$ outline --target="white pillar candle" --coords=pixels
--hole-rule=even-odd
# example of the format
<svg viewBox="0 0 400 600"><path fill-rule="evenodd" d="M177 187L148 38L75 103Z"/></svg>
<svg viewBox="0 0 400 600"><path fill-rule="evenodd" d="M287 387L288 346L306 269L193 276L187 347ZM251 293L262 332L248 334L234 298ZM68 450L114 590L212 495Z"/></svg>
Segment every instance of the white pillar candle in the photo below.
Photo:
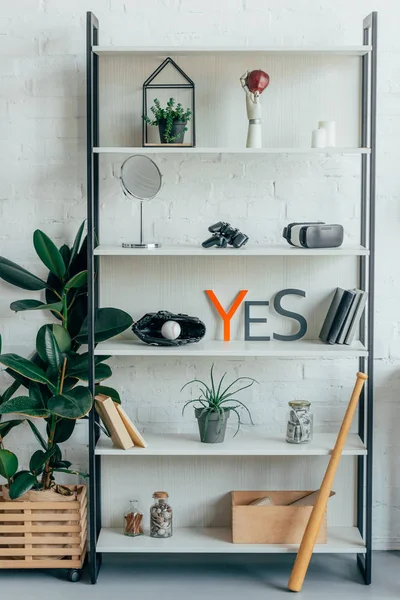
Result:
<svg viewBox="0 0 400 600"><path fill-rule="evenodd" d="M326 134L325 129L321 128L312 131L312 142L311 146L314 148L324 148L326 144Z"/></svg>
<svg viewBox="0 0 400 600"><path fill-rule="evenodd" d="M319 121L318 126L321 129L325 129L326 133L326 146L329 147L335 147L336 145L336 125L335 121Z"/></svg>

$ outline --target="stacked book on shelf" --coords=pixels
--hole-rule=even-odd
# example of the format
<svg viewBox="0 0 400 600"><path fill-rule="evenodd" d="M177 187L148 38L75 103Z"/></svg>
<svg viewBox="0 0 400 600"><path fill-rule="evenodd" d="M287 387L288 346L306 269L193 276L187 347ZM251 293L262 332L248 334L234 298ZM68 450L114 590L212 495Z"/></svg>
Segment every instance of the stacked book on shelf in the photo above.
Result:
<svg viewBox="0 0 400 600"><path fill-rule="evenodd" d="M114 446L118 448L126 450L136 446L146 448L147 444L143 437L129 418L121 406L121 405L113 401L112 398L102 394L98 394L95 398L95 407L109 435Z"/></svg>
<svg viewBox="0 0 400 600"><path fill-rule="evenodd" d="M344 344L348 345L352 343L358 330L360 320L364 311L368 295L367 292L358 289L346 290L337 287L320 333L319 338L324 342L331 344Z"/></svg>

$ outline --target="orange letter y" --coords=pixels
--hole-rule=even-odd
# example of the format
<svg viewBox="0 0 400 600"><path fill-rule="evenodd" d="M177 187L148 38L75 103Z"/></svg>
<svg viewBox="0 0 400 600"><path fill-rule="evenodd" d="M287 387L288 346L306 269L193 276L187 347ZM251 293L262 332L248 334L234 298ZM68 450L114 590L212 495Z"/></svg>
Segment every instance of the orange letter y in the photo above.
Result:
<svg viewBox="0 0 400 600"><path fill-rule="evenodd" d="M230 341L230 322L233 316L242 302L244 298L248 292L248 290L242 290L238 293L231 306L228 312L225 311L219 301L215 294L212 290L206 290L206 293L222 319L224 324L224 341Z"/></svg>

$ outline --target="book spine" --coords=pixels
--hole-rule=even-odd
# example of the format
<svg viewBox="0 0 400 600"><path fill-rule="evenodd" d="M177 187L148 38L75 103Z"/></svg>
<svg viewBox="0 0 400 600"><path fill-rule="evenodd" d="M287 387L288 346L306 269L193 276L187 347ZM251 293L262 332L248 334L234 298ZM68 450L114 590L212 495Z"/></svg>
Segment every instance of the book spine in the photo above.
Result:
<svg viewBox="0 0 400 600"><path fill-rule="evenodd" d="M335 343L338 337L340 331L345 321L355 295L355 292L349 291L345 291L343 295L338 308L327 338L327 343L331 344Z"/></svg>
<svg viewBox="0 0 400 600"><path fill-rule="evenodd" d="M345 342L346 346L351 344L356 334L367 300L368 296L367 292L363 291L360 299L355 313L346 336Z"/></svg>
<svg viewBox="0 0 400 600"><path fill-rule="evenodd" d="M346 336L348 332L359 302L363 293L359 290L353 290L356 294L354 297L347 315L336 342L338 344L344 344Z"/></svg>
<svg viewBox="0 0 400 600"><path fill-rule="evenodd" d="M341 300L345 291L341 288L337 288L335 292L328 311L321 329L319 337L321 341L326 342L334 319Z"/></svg>

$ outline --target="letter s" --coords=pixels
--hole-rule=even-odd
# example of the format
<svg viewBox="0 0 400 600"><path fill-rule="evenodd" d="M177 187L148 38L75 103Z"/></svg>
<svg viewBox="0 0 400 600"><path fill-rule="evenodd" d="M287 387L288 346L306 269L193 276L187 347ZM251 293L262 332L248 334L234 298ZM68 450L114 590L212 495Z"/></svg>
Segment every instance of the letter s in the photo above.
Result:
<svg viewBox="0 0 400 600"><path fill-rule="evenodd" d="M275 295L274 302L274 308L277 313L283 316L288 317L294 319L299 322L300 328L297 334L287 335L273 334L273 338L277 340L284 341L293 341L301 339L306 334L307 330L307 322L305 318L301 315L285 309L281 306L281 299L286 295L292 294L301 296L306 298L306 294L303 290L289 288L282 290Z"/></svg>

